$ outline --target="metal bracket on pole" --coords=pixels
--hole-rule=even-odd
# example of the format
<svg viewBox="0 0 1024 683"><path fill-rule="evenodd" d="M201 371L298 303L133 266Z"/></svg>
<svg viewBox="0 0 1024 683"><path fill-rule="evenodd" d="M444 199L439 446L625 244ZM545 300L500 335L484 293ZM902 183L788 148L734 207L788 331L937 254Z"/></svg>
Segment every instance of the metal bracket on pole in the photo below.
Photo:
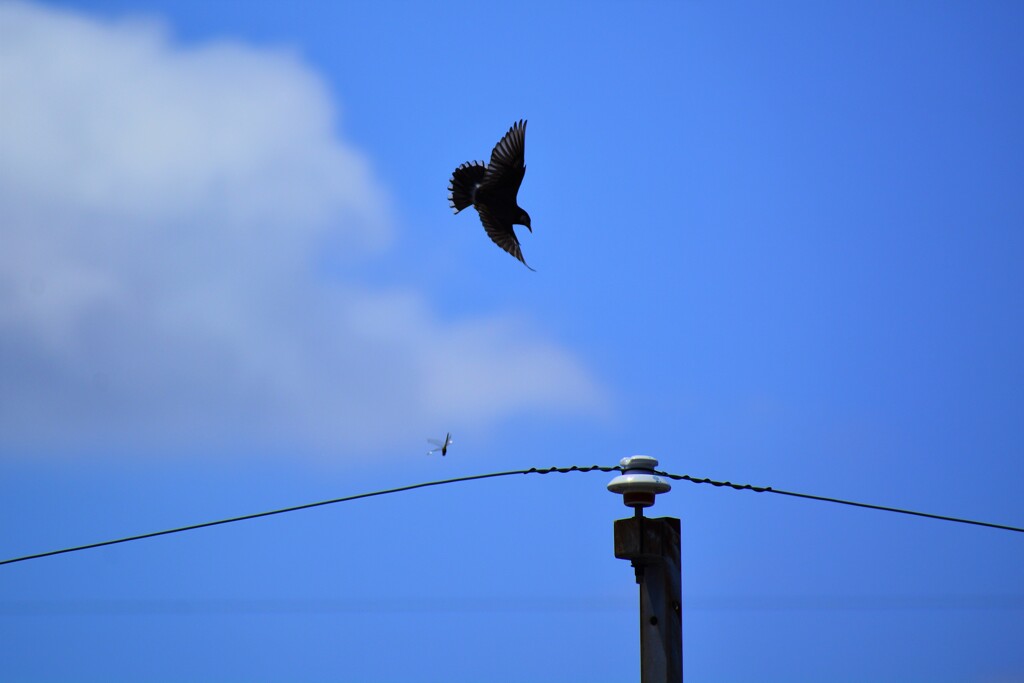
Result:
<svg viewBox="0 0 1024 683"><path fill-rule="evenodd" d="M614 521L615 557L629 560L634 568L640 596L641 683L682 683L681 573L680 564L680 521L676 518L647 518L643 516L642 508L653 505L655 494L669 491L670 484L652 473L658 461L645 455L622 459L624 474L614 479L608 486L611 491L623 494L625 504L635 509L635 517Z"/></svg>

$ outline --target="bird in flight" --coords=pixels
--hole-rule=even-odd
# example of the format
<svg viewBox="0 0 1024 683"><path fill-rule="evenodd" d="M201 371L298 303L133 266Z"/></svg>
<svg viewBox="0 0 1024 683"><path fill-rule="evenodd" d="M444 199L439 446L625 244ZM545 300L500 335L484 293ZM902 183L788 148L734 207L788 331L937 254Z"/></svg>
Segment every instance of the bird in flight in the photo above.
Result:
<svg viewBox="0 0 1024 683"><path fill-rule="evenodd" d="M514 224L524 225L532 232L530 217L517 203L517 194L525 174L525 120L521 120L512 126L493 149L489 163L485 165L481 160L463 163L453 172L448 189L450 205L456 214L470 205L475 206L487 234L495 244L516 258L532 271L523 258L519 241L513 229Z"/></svg>
<svg viewBox="0 0 1024 683"><path fill-rule="evenodd" d="M436 447L428 451L427 455L430 455L436 452L440 451L442 456L446 455L448 447L453 443L450 432L445 435L444 442L434 439L427 439L428 442Z"/></svg>

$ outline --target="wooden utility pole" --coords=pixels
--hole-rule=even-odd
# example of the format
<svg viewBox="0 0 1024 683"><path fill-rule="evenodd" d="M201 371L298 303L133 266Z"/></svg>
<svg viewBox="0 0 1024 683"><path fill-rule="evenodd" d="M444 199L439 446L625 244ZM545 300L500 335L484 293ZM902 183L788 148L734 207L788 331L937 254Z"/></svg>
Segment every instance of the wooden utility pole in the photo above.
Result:
<svg viewBox="0 0 1024 683"><path fill-rule="evenodd" d="M648 456L633 456L620 461L625 472L608 484L609 490L623 494L625 505L635 508L633 518L616 520L614 524L614 548L616 558L631 560L639 586L640 610L641 683L682 683L681 573L680 564L680 521L676 518L648 518L643 516L643 508L653 505L656 494L670 490L670 483L652 473L659 461Z"/></svg>

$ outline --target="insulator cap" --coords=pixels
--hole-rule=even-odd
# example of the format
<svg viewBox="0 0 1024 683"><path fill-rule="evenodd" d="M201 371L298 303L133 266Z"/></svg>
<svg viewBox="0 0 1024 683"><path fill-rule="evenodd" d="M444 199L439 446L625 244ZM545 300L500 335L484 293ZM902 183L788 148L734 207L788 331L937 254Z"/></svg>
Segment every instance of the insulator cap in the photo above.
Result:
<svg viewBox="0 0 1024 683"><path fill-rule="evenodd" d="M653 506L656 494L666 492L671 489L671 485L668 481L653 473L658 464L658 460L652 457L644 455L637 455L621 459L620 466L624 469L624 473L614 478L607 486L610 491L623 494L623 503L628 507L641 508Z"/></svg>

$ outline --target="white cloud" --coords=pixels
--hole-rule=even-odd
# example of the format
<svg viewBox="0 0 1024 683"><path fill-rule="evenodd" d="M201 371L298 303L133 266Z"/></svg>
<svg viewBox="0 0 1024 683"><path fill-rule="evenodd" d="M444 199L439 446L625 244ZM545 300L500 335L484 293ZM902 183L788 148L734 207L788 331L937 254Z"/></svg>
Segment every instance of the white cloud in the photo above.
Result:
<svg viewBox="0 0 1024 683"><path fill-rule="evenodd" d="M479 428L519 410L598 412L604 404L603 392L571 355L512 317L442 323L421 294L318 279L313 264L327 240L354 259L386 249L393 237L387 199L364 157L336 134L336 104L317 74L290 53L221 42L194 47L176 46L158 21L105 21L17 2L0 5L0 340L0 452L115 446L118 450L292 444L313 447L384 445L456 424Z"/></svg>

